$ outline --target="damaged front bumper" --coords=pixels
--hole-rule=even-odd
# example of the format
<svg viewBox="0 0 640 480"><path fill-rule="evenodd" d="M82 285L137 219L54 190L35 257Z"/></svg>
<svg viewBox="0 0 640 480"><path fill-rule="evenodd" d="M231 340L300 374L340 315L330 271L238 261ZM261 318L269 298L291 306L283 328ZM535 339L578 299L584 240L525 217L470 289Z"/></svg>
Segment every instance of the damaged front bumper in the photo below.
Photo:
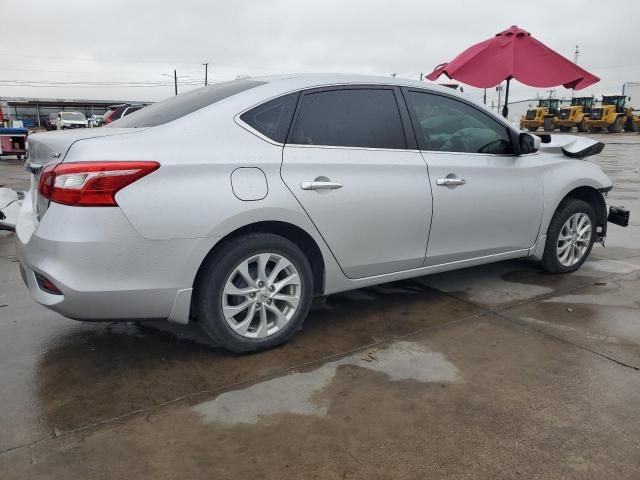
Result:
<svg viewBox="0 0 640 480"><path fill-rule="evenodd" d="M609 209L607 220L609 222L623 227L627 227L629 223L630 214L629 210L623 207L619 206L610 206Z"/></svg>

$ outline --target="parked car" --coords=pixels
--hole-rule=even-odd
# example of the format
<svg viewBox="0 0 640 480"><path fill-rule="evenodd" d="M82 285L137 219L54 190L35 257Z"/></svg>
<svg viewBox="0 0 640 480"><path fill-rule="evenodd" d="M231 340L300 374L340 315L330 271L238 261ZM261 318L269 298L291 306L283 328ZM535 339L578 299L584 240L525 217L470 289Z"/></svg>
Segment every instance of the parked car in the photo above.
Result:
<svg viewBox="0 0 640 480"><path fill-rule="evenodd" d="M89 127L92 128L99 127L103 125L104 123L104 117L101 115L99 115L94 114L89 117L88 122Z"/></svg>
<svg viewBox="0 0 640 480"><path fill-rule="evenodd" d="M597 165L581 159L601 151L604 144L573 136L540 137L522 132L500 117L453 90L396 78L347 75L304 75L237 80L197 89L150 106L97 131L34 135L29 144L33 190L25 199L17 226L17 252L25 281L34 300L67 317L84 320L118 320L165 319L181 323L197 321L218 344L235 352L257 351L281 344L301 328L313 297L507 259L530 258L552 273L572 273L584 263L595 241L603 241L607 231L607 209L604 196L613 184ZM621 225L625 211L611 217Z"/></svg>
<svg viewBox="0 0 640 480"><path fill-rule="evenodd" d="M56 128L58 130L70 129L77 128L87 128L88 124L86 116L82 112L62 111L57 114L55 122Z"/></svg>
<svg viewBox="0 0 640 480"><path fill-rule="evenodd" d="M58 112L54 112L49 114L49 115L45 120L44 124L45 128L47 131L56 130L57 128L56 121L58 114Z"/></svg>
<svg viewBox="0 0 640 480"><path fill-rule="evenodd" d="M108 124L113 122L121 118L137 111L145 107L147 104L120 104L107 107L109 110L105 113L103 117L104 123Z"/></svg>

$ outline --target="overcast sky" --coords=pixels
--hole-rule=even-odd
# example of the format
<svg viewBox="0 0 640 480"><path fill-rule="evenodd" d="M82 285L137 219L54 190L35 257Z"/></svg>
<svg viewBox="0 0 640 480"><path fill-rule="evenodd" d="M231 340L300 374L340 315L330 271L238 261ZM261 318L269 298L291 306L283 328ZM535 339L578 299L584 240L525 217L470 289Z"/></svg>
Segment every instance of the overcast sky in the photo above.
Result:
<svg viewBox="0 0 640 480"><path fill-rule="evenodd" d="M600 83L583 91L587 94L619 93L624 82L640 82L640 59L637 36L640 13L639 0L538 0L531 2L512 0L455 1L399 0L237 0L233 1L163 0L105 0L94 2L83 0L33 0L15 1L1 0L0 96L125 100L159 100L173 94L172 78L165 76L177 69L181 81L180 92L194 87L204 79L203 62L209 62L209 81L222 81L245 75L303 72L358 72L419 78L420 72L428 73L438 64L450 60L465 48L516 24L572 60L576 44L580 46L579 64L602 78ZM512 87L512 100L535 97L537 90L514 83ZM559 86L556 96L571 96L570 92ZM468 88L467 93L480 97L480 90Z"/></svg>

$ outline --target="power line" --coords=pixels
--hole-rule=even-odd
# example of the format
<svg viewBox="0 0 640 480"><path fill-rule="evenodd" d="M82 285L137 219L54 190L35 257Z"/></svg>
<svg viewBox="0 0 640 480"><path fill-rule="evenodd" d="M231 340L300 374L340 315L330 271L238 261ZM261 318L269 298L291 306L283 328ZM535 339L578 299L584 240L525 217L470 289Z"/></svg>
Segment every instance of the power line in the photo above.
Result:
<svg viewBox="0 0 640 480"><path fill-rule="evenodd" d="M62 57L55 56L33 55L9 53L0 51L0 56L7 56L25 58L42 58L58 60L83 61L106 63L117 63L148 64L172 64L197 65L201 62L184 62L172 60L155 60L157 61L149 60L118 60L94 58L84 58Z"/></svg>

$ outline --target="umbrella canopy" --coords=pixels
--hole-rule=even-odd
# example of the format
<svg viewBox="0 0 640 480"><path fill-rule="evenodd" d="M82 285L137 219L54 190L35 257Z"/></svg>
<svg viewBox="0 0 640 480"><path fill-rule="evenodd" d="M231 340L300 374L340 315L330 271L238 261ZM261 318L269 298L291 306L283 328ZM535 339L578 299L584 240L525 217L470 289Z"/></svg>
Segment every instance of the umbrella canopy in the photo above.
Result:
<svg viewBox="0 0 640 480"><path fill-rule="evenodd" d="M509 81L514 78L529 86L544 88L560 85L577 90L585 88L599 81L598 77L588 72L532 37L530 33L516 26L512 26L494 37L472 46L460 54L450 62L439 65L426 78L434 81L443 73L449 77L475 87L482 88L494 87L507 79L507 91L505 101L505 108L508 97Z"/></svg>

